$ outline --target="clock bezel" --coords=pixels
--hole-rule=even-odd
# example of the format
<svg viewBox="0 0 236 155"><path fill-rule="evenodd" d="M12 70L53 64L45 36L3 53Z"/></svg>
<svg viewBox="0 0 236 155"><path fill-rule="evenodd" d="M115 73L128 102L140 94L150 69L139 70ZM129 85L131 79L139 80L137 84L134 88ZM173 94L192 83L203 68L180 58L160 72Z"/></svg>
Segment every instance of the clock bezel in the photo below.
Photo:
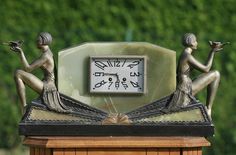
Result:
<svg viewBox="0 0 236 155"><path fill-rule="evenodd" d="M89 59L90 59L89 63L89 93L94 94L114 94L112 95L119 94L128 94L141 95L146 94L146 90L147 84L146 85L147 68L147 56L143 55L104 55L102 56L90 56ZM116 91L112 91L112 90L108 92L106 91L94 91L91 86L92 76L91 67L93 66L91 65L94 58L95 60L96 58L100 59L104 58L105 59L117 59L115 58L121 59L125 59L123 58L130 59L143 59L143 88L142 90L144 91L136 92L130 92L122 91L118 92Z"/></svg>

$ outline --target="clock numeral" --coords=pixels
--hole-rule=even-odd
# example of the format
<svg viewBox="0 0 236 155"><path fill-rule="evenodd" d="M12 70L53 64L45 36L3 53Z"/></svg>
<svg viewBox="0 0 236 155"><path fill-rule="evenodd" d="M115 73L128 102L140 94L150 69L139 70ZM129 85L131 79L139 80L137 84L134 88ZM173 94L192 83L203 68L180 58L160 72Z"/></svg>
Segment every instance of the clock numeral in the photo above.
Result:
<svg viewBox="0 0 236 155"><path fill-rule="evenodd" d="M103 80L102 81L96 84L95 83L95 88L98 88L106 84L107 82Z"/></svg>
<svg viewBox="0 0 236 155"><path fill-rule="evenodd" d="M135 82L131 81L130 82L134 88L139 88L140 87L138 83L139 82Z"/></svg>
<svg viewBox="0 0 236 155"><path fill-rule="evenodd" d="M104 76L105 75L104 72L96 72L92 75L97 76Z"/></svg>
<svg viewBox="0 0 236 155"><path fill-rule="evenodd" d="M117 81L115 83L115 88L118 89L120 85L120 83L121 82Z"/></svg>
<svg viewBox="0 0 236 155"><path fill-rule="evenodd" d="M126 59L124 59L124 61L122 65L122 67L125 65L126 61Z"/></svg>
<svg viewBox="0 0 236 155"><path fill-rule="evenodd" d="M113 61L113 64L109 58L106 62L107 62L108 67L121 67L121 61L120 61L117 59L113 60L115 61L111 60ZM122 66L123 66L125 62L124 62ZM126 61L126 60L125 59L125 61Z"/></svg>
<svg viewBox="0 0 236 155"><path fill-rule="evenodd" d="M107 62L107 63L109 67L113 67L112 63L111 62L109 58Z"/></svg>
<svg viewBox="0 0 236 155"><path fill-rule="evenodd" d="M111 81L110 80L108 88L109 90L112 85L114 83Z"/></svg>
<svg viewBox="0 0 236 155"><path fill-rule="evenodd" d="M136 60L135 62L134 60L131 64L127 65L127 67L131 67L129 68L131 69L135 66L139 65L140 61Z"/></svg>
<svg viewBox="0 0 236 155"><path fill-rule="evenodd" d="M122 81L121 84L123 85L124 89L127 89L128 87L127 83L124 81Z"/></svg>
<svg viewBox="0 0 236 155"><path fill-rule="evenodd" d="M95 61L95 66L96 66L101 69L104 70L105 67L109 67L107 65L100 61Z"/></svg>
<svg viewBox="0 0 236 155"><path fill-rule="evenodd" d="M120 67L120 62L117 58L114 62L114 67Z"/></svg>
<svg viewBox="0 0 236 155"><path fill-rule="evenodd" d="M139 72L130 72L130 76L132 77L136 76L140 77L138 76L143 75Z"/></svg>

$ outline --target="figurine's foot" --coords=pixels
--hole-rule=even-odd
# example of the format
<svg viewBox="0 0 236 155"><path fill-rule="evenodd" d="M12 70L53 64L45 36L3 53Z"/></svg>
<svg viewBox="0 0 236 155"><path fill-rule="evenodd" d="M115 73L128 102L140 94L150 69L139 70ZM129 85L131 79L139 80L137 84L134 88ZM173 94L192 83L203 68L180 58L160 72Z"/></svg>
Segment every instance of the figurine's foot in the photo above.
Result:
<svg viewBox="0 0 236 155"><path fill-rule="evenodd" d="M23 116L26 112L27 106L26 104L22 109L21 111Z"/></svg>
<svg viewBox="0 0 236 155"><path fill-rule="evenodd" d="M210 119L211 120L212 120L211 115L211 109L207 108L207 113Z"/></svg>

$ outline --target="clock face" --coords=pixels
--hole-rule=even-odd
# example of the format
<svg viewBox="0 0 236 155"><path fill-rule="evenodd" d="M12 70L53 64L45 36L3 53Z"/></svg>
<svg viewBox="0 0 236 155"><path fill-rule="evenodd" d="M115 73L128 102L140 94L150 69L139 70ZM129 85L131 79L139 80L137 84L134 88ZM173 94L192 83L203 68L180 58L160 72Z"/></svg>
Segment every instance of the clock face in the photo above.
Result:
<svg viewBox="0 0 236 155"><path fill-rule="evenodd" d="M93 93L134 93L141 94L145 92L145 87L146 57L144 56L103 56L99 57L90 57L90 92Z"/></svg>

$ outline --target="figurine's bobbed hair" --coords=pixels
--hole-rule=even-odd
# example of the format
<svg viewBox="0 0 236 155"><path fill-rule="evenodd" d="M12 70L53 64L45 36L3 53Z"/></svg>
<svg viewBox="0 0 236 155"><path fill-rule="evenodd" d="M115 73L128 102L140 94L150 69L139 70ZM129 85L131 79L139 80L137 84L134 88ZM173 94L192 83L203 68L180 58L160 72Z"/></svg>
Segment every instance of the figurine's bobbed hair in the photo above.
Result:
<svg viewBox="0 0 236 155"><path fill-rule="evenodd" d="M38 37L38 41L43 45L47 45L51 44L52 40L52 38L51 34L50 34L47 32L41 32Z"/></svg>
<svg viewBox="0 0 236 155"><path fill-rule="evenodd" d="M196 36L192 33L187 33L183 36L182 41L183 46L187 46L188 47L192 46L192 43L196 41Z"/></svg>

